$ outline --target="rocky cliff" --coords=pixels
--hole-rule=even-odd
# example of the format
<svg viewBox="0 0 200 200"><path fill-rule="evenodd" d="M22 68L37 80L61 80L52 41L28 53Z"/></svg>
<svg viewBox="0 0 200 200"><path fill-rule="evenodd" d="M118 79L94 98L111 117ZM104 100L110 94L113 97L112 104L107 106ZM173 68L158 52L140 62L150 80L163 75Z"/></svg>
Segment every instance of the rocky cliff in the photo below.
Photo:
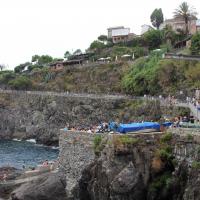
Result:
<svg viewBox="0 0 200 200"><path fill-rule="evenodd" d="M19 188L12 193L12 200L27 200L27 197L31 200L49 199L56 198L60 200L64 199L75 200L170 200L200 200L199 188L200 164L200 139L199 132L192 132L185 129L176 129L166 133L161 133L130 135L88 135L81 133L66 132L61 136L60 171L63 183L60 186L59 192L63 196L55 195L49 196L51 193L49 189L53 187L47 179L33 182ZM52 182L60 185L60 175ZM38 186L42 186L42 190L35 190ZM94 141L93 145L90 141Z"/></svg>
<svg viewBox="0 0 200 200"><path fill-rule="evenodd" d="M157 134L149 135L140 135L133 138L128 136L113 136L107 140L105 147L95 161L83 170L79 183L76 189L74 189L74 199L86 200L170 200L195 200L200 199L199 186L200 158L199 154L200 144L200 137L197 135L191 135L188 133L180 135L168 133L164 135Z"/></svg>
<svg viewBox="0 0 200 200"><path fill-rule="evenodd" d="M64 96L54 95L50 93L20 92L4 93L0 92L0 139L4 138L9 139L15 138L22 139L35 138L37 142L49 145L58 144L58 137L59 129L62 128L68 124L71 126L80 127L85 127L89 128L91 125L98 124L102 121L117 120L126 122L130 120L140 119L141 120L155 119L160 117L161 113L160 104L158 103L148 101L144 102L140 100L128 100L124 98L113 98L108 96L104 96L96 98L95 95L91 96L86 96L76 95L72 96L68 95Z"/></svg>

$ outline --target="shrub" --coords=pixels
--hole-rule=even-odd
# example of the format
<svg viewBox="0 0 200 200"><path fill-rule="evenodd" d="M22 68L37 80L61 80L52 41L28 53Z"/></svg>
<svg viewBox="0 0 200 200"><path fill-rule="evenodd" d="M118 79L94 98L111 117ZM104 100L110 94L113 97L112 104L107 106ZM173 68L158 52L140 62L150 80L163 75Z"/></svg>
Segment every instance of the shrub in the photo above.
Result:
<svg viewBox="0 0 200 200"><path fill-rule="evenodd" d="M158 93L160 90L160 88L158 84L158 78L157 73L158 63L161 58L161 54L153 54L148 58L139 58L135 63L127 74L123 77L122 82L122 86L125 90L126 92L131 93L137 95L150 94L148 93L154 94Z"/></svg>
<svg viewBox="0 0 200 200"><path fill-rule="evenodd" d="M27 77L23 76L20 76L18 77L13 80L9 81L9 83L8 83L12 88L17 89L27 89L31 87L32 85L32 84L31 80Z"/></svg>
<svg viewBox="0 0 200 200"><path fill-rule="evenodd" d="M95 136L93 142L93 147L96 154L98 154L101 150L102 136L98 134L96 135Z"/></svg>
<svg viewBox="0 0 200 200"><path fill-rule="evenodd" d="M172 177L171 173L167 172L165 173L159 177L154 180L150 185L150 188L149 188L152 193L153 191L156 192L160 191L161 189L165 187L165 188L169 188L172 181Z"/></svg>
<svg viewBox="0 0 200 200"><path fill-rule="evenodd" d="M167 160L168 161L172 160L173 157L172 152L172 148L168 145L164 147L163 147L157 151L157 156L161 158L163 160Z"/></svg>
<svg viewBox="0 0 200 200"><path fill-rule="evenodd" d="M133 138L126 135L119 137L119 141L120 140L122 144L127 145L131 144L135 144L140 140L137 138Z"/></svg>
<svg viewBox="0 0 200 200"><path fill-rule="evenodd" d="M191 46L190 51L191 49L192 54L199 54L200 52L200 33L195 34L192 38L191 42Z"/></svg>
<svg viewBox="0 0 200 200"><path fill-rule="evenodd" d="M2 83L7 84L8 82L16 77L16 74L12 71L2 71L0 74L0 83Z"/></svg>
<svg viewBox="0 0 200 200"><path fill-rule="evenodd" d="M192 164L192 168L195 169L200 169L200 162L198 161L193 161Z"/></svg>
<svg viewBox="0 0 200 200"><path fill-rule="evenodd" d="M162 42L162 32L159 30L151 30L147 32L146 32L143 37L144 37L144 39L146 42L150 50L154 49L159 48Z"/></svg>
<svg viewBox="0 0 200 200"><path fill-rule="evenodd" d="M187 140L193 140L193 135L191 134L187 134Z"/></svg>
<svg viewBox="0 0 200 200"><path fill-rule="evenodd" d="M161 138L161 142L163 143L167 143L167 142L171 141L172 137L172 133L171 132L169 133L164 134Z"/></svg>

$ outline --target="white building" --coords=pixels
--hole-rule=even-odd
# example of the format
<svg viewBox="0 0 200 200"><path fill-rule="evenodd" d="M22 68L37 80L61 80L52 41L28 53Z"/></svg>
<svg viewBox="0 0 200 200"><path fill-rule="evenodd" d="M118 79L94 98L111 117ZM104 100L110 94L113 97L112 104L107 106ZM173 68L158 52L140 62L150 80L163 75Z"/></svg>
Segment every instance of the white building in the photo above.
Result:
<svg viewBox="0 0 200 200"><path fill-rule="evenodd" d="M117 26L119 27L114 27L108 28L108 38L112 38L113 43L115 43L124 42L129 40L130 36L132 36L132 34L130 34L130 28L125 28L122 26Z"/></svg>

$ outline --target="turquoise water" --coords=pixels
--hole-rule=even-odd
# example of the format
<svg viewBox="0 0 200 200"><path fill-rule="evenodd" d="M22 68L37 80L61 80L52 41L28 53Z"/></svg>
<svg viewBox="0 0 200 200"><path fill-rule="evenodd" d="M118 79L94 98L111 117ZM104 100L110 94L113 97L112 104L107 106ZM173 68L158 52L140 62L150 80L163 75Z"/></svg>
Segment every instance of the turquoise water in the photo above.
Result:
<svg viewBox="0 0 200 200"><path fill-rule="evenodd" d="M40 164L47 159L48 160L53 160L57 159L59 151L58 149L54 149L50 147L41 146L30 142L22 141L21 141L0 140L0 167L9 165L9 166L21 169L23 165L26 167L33 167L39 164Z"/></svg>

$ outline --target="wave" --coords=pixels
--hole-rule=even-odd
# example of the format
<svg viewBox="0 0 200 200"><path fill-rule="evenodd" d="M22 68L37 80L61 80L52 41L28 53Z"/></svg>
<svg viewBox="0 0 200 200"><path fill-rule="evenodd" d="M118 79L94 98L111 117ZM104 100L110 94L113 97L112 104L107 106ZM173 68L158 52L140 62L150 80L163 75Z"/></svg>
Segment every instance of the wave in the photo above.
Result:
<svg viewBox="0 0 200 200"><path fill-rule="evenodd" d="M60 148L57 146L53 146L50 148L57 150Z"/></svg>
<svg viewBox="0 0 200 200"><path fill-rule="evenodd" d="M36 140L34 139L29 139L25 141L29 142L34 143L36 144Z"/></svg>
<svg viewBox="0 0 200 200"><path fill-rule="evenodd" d="M23 140L14 138L13 141L19 141L19 142Z"/></svg>

